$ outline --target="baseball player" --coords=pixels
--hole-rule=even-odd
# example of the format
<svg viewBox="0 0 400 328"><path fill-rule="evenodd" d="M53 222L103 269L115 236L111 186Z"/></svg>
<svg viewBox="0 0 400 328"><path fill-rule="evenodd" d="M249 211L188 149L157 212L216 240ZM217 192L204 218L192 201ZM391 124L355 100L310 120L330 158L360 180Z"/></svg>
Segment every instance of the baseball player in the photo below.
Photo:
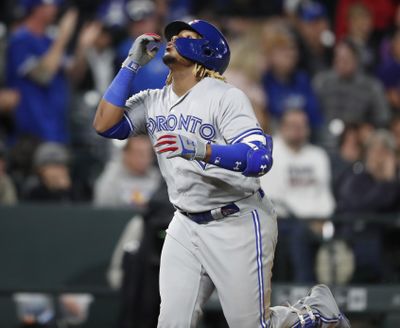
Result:
<svg viewBox="0 0 400 328"><path fill-rule="evenodd" d="M261 130L248 99L240 90L225 82L222 75L229 64L230 54L228 43L218 29L206 21L196 20L189 23L175 21L165 27L165 36L168 41L163 60L170 70L165 88L142 91L129 98L130 85L135 82L135 73L155 56L161 37L150 32L136 39L121 69L106 92L97 109L94 126L98 133L104 137L122 139L148 133L155 150L161 172L168 186L169 197L176 210L168 229L161 257L160 274L161 303L158 328L176 328L196 327L202 312L202 306L216 288L228 325L234 328L275 327L351 327L340 311L328 287L321 285L313 287L309 294L292 306L270 307L271 273L277 237L276 214L271 203L260 188L258 177L268 172L272 165L272 139Z"/></svg>

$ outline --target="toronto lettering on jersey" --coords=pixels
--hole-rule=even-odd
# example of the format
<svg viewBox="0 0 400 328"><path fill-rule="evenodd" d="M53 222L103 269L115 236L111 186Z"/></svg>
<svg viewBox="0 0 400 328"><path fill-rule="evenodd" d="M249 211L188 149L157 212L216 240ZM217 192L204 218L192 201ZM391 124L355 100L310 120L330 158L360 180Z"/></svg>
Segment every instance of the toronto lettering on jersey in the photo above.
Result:
<svg viewBox="0 0 400 328"><path fill-rule="evenodd" d="M171 114L167 116L160 115L153 118L149 118L146 125L148 133L152 135L156 132L163 131L168 131L183 130L199 135L206 140L211 140L215 137L216 133L214 126L208 123L203 123L202 119L192 115L183 116L182 114L178 117L173 114Z"/></svg>

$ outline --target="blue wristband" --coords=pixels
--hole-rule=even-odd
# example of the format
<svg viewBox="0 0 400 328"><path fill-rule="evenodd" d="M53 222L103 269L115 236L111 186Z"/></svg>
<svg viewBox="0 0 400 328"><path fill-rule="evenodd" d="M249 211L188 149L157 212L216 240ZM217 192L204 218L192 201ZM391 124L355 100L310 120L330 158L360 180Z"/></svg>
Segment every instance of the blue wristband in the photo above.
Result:
<svg viewBox="0 0 400 328"><path fill-rule="evenodd" d="M122 67L104 94L103 99L114 105L118 107L124 107L127 99L129 98L132 87L131 85L133 81L136 74L133 70L129 69L130 68Z"/></svg>

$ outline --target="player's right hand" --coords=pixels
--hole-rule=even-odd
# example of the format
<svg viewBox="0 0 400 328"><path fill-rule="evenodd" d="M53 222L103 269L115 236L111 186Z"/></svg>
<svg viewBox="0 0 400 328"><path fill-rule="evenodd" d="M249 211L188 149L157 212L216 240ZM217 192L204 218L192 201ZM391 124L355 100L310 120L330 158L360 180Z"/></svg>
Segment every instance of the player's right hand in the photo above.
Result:
<svg viewBox="0 0 400 328"><path fill-rule="evenodd" d="M155 56L159 49L159 44L161 41L161 37L154 33L147 33L137 37L129 51L128 56L123 63L122 66L132 70L136 72L138 68L148 63Z"/></svg>
<svg viewBox="0 0 400 328"><path fill-rule="evenodd" d="M155 147L157 154L168 153L167 158L169 159L177 157L181 157L188 160L202 160L206 157L207 147L206 143L194 136L190 138L182 135L173 133L172 132L167 134L161 135L157 140Z"/></svg>

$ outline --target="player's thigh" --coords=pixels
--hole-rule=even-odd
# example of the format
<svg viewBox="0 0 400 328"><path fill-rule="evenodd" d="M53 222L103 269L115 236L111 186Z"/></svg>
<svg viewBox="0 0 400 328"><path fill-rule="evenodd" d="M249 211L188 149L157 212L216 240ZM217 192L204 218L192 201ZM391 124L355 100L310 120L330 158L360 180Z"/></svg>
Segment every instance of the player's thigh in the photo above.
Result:
<svg viewBox="0 0 400 328"><path fill-rule="evenodd" d="M161 300L160 313L158 325L159 328L168 328L195 327L201 315L201 308L204 302L210 295L214 287L209 278L205 273L200 263L190 247L189 239L186 234L185 230L180 230L183 227L170 227L172 232L176 233L179 229L179 239L168 234L165 240L161 256L160 271L160 292ZM180 224L178 221L173 224Z"/></svg>
<svg viewBox="0 0 400 328"><path fill-rule="evenodd" d="M233 253L231 259L238 263L232 263L230 270L234 270L228 286L219 293L224 312L230 327L237 328L267 327L267 322L269 315L272 270L276 241L276 235L272 234L270 230L275 229L273 222L268 222L272 219L265 218L265 212L261 210L251 212L252 227L248 227L249 237L246 247L243 247L243 252L239 253L236 257ZM250 221L250 218L243 219Z"/></svg>
<svg viewBox="0 0 400 328"><path fill-rule="evenodd" d="M207 265L206 269L210 271L210 275L217 289L224 313L230 327L250 328L266 325L270 300L271 282L271 273L277 235L275 214L262 207L246 212L238 217L227 220L224 224L225 230L221 236L221 243L216 247L211 247L206 251L213 256L204 255Z"/></svg>

